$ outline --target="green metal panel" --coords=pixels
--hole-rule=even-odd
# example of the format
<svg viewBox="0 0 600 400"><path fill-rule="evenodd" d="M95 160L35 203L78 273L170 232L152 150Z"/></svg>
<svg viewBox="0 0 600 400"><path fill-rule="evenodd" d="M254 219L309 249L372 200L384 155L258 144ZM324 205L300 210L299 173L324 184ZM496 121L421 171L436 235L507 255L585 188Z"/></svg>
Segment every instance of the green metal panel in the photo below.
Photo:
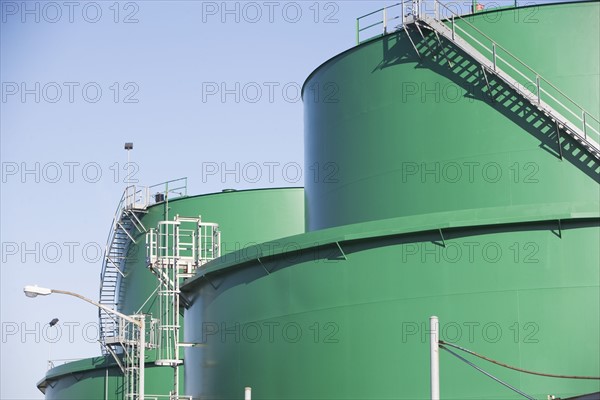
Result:
<svg viewBox="0 0 600 400"><path fill-rule="evenodd" d="M561 147L566 161L560 161L555 127L504 87L494 85L494 90L503 90L507 95L506 101L491 103L481 69L471 59L444 42L447 58L430 31L424 31L425 39L415 30L411 30L412 38L424 58L419 59L405 32L400 31L358 46L331 59L316 70L306 81L303 89L306 157L307 168L324 168L327 164L335 174L306 180L307 231L365 221L454 210L476 210L483 217L487 207L505 207L509 216L515 206L598 201L599 163L586 155L570 140L564 140ZM523 60L597 116L600 112L600 44L600 3L596 1L538 6L481 13L468 18L473 24ZM329 97L319 96L327 88ZM449 68L447 57L454 64Z"/></svg>

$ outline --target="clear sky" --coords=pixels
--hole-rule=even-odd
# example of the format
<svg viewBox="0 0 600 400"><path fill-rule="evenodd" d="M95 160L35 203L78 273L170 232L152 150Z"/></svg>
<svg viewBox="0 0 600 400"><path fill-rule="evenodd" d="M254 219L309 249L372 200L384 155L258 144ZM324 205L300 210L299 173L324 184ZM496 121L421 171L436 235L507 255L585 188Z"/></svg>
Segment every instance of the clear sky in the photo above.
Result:
<svg viewBox="0 0 600 400"><path fill-rule="evenodd" d="M61 294L30 300L23 295L22 286L30 284L75 291L97 301L102 254L113 215L127 179L125 141L133 141L131 178L146 186L187 175L189 194L216 192L226 188L242 189L304 185L296 170L303 165L303 113L299 90L306 77L324 61L355 44L355 18L393 2L371 1L237 1L202 1L90 1L1 1L0 60L2 91L0 125L2 177L1 196L1 242L2 246L0 304L2 326L0 399L43 399L34 384L45 375L47 359L82 359L98 355L96 308ZM57 327L49 328L47 323L55 317L61 319ZM453 2L466 12L470 1ZM501 3L485 0L483 4Z"/></svg>

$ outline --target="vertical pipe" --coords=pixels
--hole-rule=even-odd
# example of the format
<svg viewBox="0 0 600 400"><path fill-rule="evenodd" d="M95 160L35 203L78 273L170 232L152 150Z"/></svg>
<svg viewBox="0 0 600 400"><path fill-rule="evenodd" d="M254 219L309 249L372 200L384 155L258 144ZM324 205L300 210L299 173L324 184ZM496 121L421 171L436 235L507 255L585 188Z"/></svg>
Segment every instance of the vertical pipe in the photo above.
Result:
<svg viewBox="0 0 600 400"><path fill-rule="evenodd" d="M586 112L584 111L582 111L583 130L584 134L584 137L587 141L587 137L586 118Z"/></svg>
<svg viewBox="0 0 600 400"><path fill-rule="evenodd" d="M383 33L384 35L387 34L387 10L384 6L383 11Z"/></svg>
<svg viewBox="0 0 600 400"><path fill-rule="evenodd" d="M144 391L145 383L145 321L143 317L140 319L139 332L140 330L139 347L139 396L139 400L144 400L145 395Z"/></svg>
<svg viewBox="0 0 600 400"><path fill-rule="evenodd" d="M452 39L454 42L455 38L455 29L454 14L452 16Z"/></svg>
<svg viewBox="0 0 600 400"><path fill-rule="evenodd" d="M537 94L537 102L539 105L541 101L540 86L540 77L538 76L536 76L536 80Z"/></svg>
<svg viewBox="0 0 600 400"><path fill-rule="evenodd" d="M473 0L472 3L472 12L473 14L476 13L477 7L477 0Z"/></svg>
<svg viewBox="0 0 600 400"><path fill-rule="evenodd" d="M244 400L251 400L251 391L252 391L251 387L245 387L244 394Z"/></svg>
<svg viewBox="0 0 600 400"><path fill-rule="evenodd" d="M493 57L493 68L495 72L496 70L496 44L494 43L492 43Z"/></svg>
<svg viewBox="0 0 600 400"><path fill-rule="evenodd" d="M360 24L360 20L358 17L356 20L356 43L357 45L360 44L360 32L359 28Z"/></svg>
<svg viewBox="0 0 600 400"><path fill-rule="evenodd" d="M439 14L439 5L438 0L434 0L434 16L436 20L438 20L440 19Z"/></svg>
<svg viewBox="0 0 600 400"><path fill-rule="evenodd" d="M440 400L439 377L439 331L438 316L430 316L430 328L429 332L430 336L430 376L431 400Z"/></svg>

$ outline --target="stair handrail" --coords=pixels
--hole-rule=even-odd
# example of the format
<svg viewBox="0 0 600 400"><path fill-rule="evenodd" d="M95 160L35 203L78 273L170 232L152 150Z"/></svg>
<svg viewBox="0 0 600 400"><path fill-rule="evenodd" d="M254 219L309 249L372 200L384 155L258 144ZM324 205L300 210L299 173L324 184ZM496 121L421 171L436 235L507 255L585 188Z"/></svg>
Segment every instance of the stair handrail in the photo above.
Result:
<svg viewBox="0 0 600 400"><path fill-rule="evenodd" d="M113 218L109 232L104 251L103 265L101 273L101 282L103 282L107 264L107 258L109 253L109 249L112 243L117 227L119 221L124 207L123 206L126 200L126 196L128 192L128 186L122 194L121 198L114 213Z"/></svg>
<svg viewBox="0 0 600 400"><path fill-rule="evenodd" d="M495 70L498 59L536 87L537 93L534 92L520 83L526 90L537 96L538 104L542 99L542 92L550 98L557 104L576 118L580 125L576 124L569 119L570 122L577 126L581 126L584 134L584 139L588 141L588 128L592 130L596 135L600 135L600 119L591 114L561 90L520 59L472 24L438 0L434 0L434 18L439 22L444 22L440 17L440 6L450 12L450 17L445 20L450 20L452 32L457 28L472 40L474 41L488 52L492 54L492 63ZM497 55L498 49L503 51L508 56L535 75L536 79L535 81L526 76L507 61ZM462 28L455 23L456 17L490 42L492 46L491 49L482 43ZM542 81L568 101L579 111L580 115L575 114L572 110L550 94L541 85ZM592 121L596 123L599 127L598 129L591 125Z"/></svg>

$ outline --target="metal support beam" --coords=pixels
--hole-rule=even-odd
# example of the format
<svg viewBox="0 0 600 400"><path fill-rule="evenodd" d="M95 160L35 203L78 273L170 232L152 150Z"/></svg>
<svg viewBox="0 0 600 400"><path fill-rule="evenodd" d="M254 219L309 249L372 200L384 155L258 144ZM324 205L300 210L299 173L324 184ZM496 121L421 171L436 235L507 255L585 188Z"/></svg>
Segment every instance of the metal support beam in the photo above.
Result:
<svg viewBox="0 0 600 400"><path fill-rule="evenodd" d="M345 260L347 260L346 254L344 252L340 244L336 240L336 244L341 253Z"/></svg>

